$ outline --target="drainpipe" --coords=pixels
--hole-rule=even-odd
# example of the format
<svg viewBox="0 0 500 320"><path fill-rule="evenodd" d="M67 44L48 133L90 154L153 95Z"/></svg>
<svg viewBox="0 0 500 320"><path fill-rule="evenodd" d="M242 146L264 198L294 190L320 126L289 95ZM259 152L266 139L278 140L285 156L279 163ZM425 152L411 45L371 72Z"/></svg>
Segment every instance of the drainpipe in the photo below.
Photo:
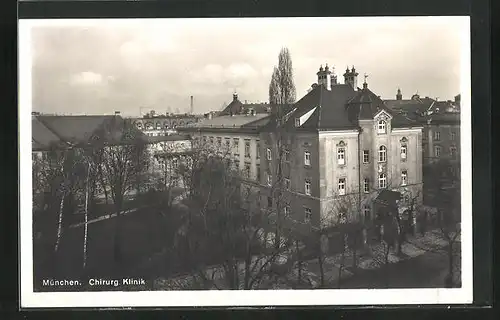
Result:
<svg viewBox="0 0 500 320"><path fill-rule="evenodd" d="M361 158L363 155L360 148L361 146L360 139L362 131L363 131L361 127L358 127L357 146L358 144L358 213L360 216L362 215L361 204L362 185L361 170L361 165L362 163ZM363 228L362 232L363 236L363 244L364 246L367 242L367 238L365 230L366 226L366 221L364 221L365 217L363 216L359 217L363 222Z"/></svg>

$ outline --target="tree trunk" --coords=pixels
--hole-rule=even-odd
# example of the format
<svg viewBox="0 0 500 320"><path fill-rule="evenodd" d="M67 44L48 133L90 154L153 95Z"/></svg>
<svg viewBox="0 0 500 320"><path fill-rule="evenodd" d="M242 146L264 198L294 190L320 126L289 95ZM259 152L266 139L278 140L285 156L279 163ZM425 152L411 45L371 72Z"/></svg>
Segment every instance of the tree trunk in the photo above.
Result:
<svg viewBox="0 0 500 320"><path fill-rule="evenodd" d="M113 249L114 259L116 267L118 267L122 264L123 260L123 254L121 244L121 236L122 230L121 222L122 218L121 211L122 203L123 199L122 199L121 195L116 195L115 203L116 217L114 218L116 222L115 223L114 244Z"/></svg>
<svg viewBox="0 0 500 320"><path fill-rule="evenodd" d="M323 260L322 253L320 253L318 257L318 263L320 271L320 287L323 288L325 284L324 281L324 277Z"/></svg>
<svg viewBox="0 0 500 320"><path fill-rule="evenodd" d="M64 206L65 194L65 192L63 192L61 196L60 204L59 209L58 222L57 235L56 239L55 250L53 251L57 252L59 248L60 241L62 230L62 223Z"/></svg>
<svg viewBox="0 0 500 320"><path fill-rule="evenodd" d="M353 244L352 251L353 259L352 264L352 268L355 269L357 268L357 246L358 240L357 238L358 234L355 234L353 238Z"/></svg>
<svg viewBox="0 0 500 320"><path fill-rule="evenodd" d="M345 237L346 236L342 235L342 245L341 262L339 267L338 278L338 289L342 288L341 287L341 281L344 264L345 256L345 248L346 246Z"/></svg>
<svg viewBox="0 0 500 320"><path fill-rule="evenodd" d="M85 218L84 233L83 254L83 268L87 267L86 266L87 258L87 246L88 226L88 213L89 193L89 186L90 170L90 166L89 164L88 171L86 184L85 205L85 213L84 220Z"/></svg>
<svg viewBox="0 0 500 320"><path fill-rule="evenodd" d="M450 287L454 286L453 285L453 247L453 242L450 238L449 243L449 247L448 251L449 259L449 271Z"/></svg>
<svg viewBox="0 0 500 320"><path fill-rule="evenodd" d="M298 271L298 279L297 279L299 286L301 285L302 281L302 263L301 259L300 254L299 242L297 241L296 241L297 259L298 265L297 263Z"/></svg>
<svg viewBox="0 0 500 320"><path fill-rule="evenodd" d="M389 255L390 247L388 243L385 243L384 262L384 264L383 269L384 267L385 280L386 288L389 287L389 276L387 268L388 268L389 262Z"/></svg>

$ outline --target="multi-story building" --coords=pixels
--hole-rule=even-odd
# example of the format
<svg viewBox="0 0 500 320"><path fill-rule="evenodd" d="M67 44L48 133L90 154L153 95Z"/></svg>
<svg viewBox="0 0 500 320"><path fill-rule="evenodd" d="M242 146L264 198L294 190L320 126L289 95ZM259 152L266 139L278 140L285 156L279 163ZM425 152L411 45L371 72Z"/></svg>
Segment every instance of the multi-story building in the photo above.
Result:
<svg viewBox="0 0 500 320"><path fill-rule="evenodd" d="M210 117L201 122L179 129L183 132L188 132L191 136L194 145L200 147L214 149L219 155L224 156L234 169L241 172L247 183L251 185L257 185L262 171L260 167L261 159L261 147L260 143L259 130L269 119L269 114L248 113L245 109L239 112L231 115L223 115L212 118Z"/></svg>
<svg viewBox="0 0 500 320"><path fill-rule="evenodd" d="M385 102L393 111L406 116L416 121L423 126L422 146L424 162L424 174L427 167L440 160L446 160L450 162L451 174L459 178L460 158L460 95L455 96L454 101L439 101L426 97L421 99L418 94L413 95L410 99L403 99L399 88L395 100L386 100ZM425 173L424 175L424 186L425 184Z"/></svg>
<svg viewBox="0 0 500 320"><path fill-rule="evenodd" d="M459 158L460 152L460 95L455 96L455 101L438 101L429 97L421 98L418 94L414 94L410 99L402 99L401 91L399 88L395 100L385 100L385 103L394 111L402 114L419 122L424 127L423 136L424 165L432 163L440 159L445 159L456 162Z"/></svg>
<svg viewBox="0 0 500 320"><path fill-rule="evenodd" d="M190 136L175 134L174 135L162 136L147 136L147 146L151 159L148 171L155 179L151 179L153 183L159 183L162 185L166 185L169 187L184 187L184 182L182 178L182 170L180 169L181 165L188 165L191 161L192 146Z"/></svg>
<svg viewBox="0 0 500 320"><path fill-rule="evenodd" d="M292 106L272 106L261 115L250 108L226 108L228 115L208 119L190 127L193 137L204 145L216 146L221 153L225 151L237 169L249 168L251 180L255 180L260 187L261 208L273 209L277 206L273 193L279 179L283 197L280 208L290 221L318 227L326 223L333 224L345 221L356 221L373 218L372 201L378 196L378 191L390 188L401 191L404 195L418 195L422 185L422 125L389 109L380 98L369 89L366 81L361 89L357 87L357 73L354 67L344 74L344 84L337 83L337 77L326 67L317 73L318 81L307 94ZM336 204L353 196L357 209L351 208L350 212L335 212ZM278 136L281 144L286 146L284 151L278 152ZM280 174L276 171L278 157L282 162ZM280 114L285 115L278 126L276 117ZM283 108L282 112L273 112L273 108Z"/></svg>
<svg viewBox="0 0 500 320"><path fill-rule="evenodd" d="M377 196L380 189L395 189L408 196L417 197L422 187L422 126L416 122L390 110L380 98L369 89L366 80L362 88L357 88L357 73L354 67L344 73L344 84L338 84L328 66L317 73L318 81L309 92L294 105L292 111L286 114L281 132L286 148L282 169L286 187L285 211L294 221L318 226L335 224L344 221L357 221L373 218L372 203ZM273 206L272 187L275 180L278 154L276 136L277 124L271 120L268 125L261 130L261 142L262 154L266 155L265 161L261 161L262 206ZM348 197L355 199L348 212L342 212L337 206Z"/></svg>

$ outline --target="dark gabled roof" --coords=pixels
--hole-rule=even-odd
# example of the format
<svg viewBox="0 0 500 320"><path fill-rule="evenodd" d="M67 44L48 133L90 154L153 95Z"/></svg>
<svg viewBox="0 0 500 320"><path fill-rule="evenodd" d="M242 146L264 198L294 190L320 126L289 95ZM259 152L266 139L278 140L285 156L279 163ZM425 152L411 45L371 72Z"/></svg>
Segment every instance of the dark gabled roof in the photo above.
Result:
<svg viewBox="0 0 500 320"><path fill-rule="evenodd" d="M412 117L406 114L402 113L393 113L393 117L391 122L391 126L394 128L404 128L417 127L421 127L423 124L421 117L417 116Z"/></svg>
<svg viewBox="0 0 500 320"><path fill-rule="evenodd" d="M430 121L430 124L450 124L459 125L460 123L460 113L456 113L445 112L441 113L434 113L426 117L427 121Z"/></svg>
<svg viewBox="0 0 500 320"><path fill-rule="evenodd" d="M89 141L95 131L103 126L105 122L114 119L121 121L124 119L119 116L96 115L74 116L55 116L41 115L36 118L50 130L56 134L62 140L70 142L84 142Z"/></svg>
<svg viewBox="0 0 500 320"><path fill-rule="evenodd" d="M365 84L363 88L351 99L347 103L347 107L346 105L349 120L352 122L359 120L367 120L374 119L375 115L383 110L392 116L393 112L386 106L383 100L372 92Z"/></svg>
<svg viewBox="0 0 500 320"><path fill-rule="evenodd" d="M384 101L387 106L394 111L399 112L404 112L411 117L414 115L421 114L425 112L432 106L435 101L429 98L424 98L422 99L396 100L386 100Z"/></svg>
<svg viewBox="0 0 500 320"><path fill-rule="evenodd" d="M50 144L57 142L78 146L86 145L92 141L96 142L101 141L109 145L128 143L138 138L146 142L146 136L128 121L119 116L109 116L105 115L97 116L58 116L38 115L33 123L32 139L36 141L47 149ZM41 142L39 136L49 137L48 132L52 133L51 140L49 144Z"/></svg>
<svg viewBox="0 0 500 320"><path fill-rule="evenodd" d="M265 113L269 113L273 107L273 105L264 103L243 103L235 97L231 103L224 108L225 109L221 111L220 115L234 115L245 114L252 110L256 112L254 113L260 114Z"/></svg>
<svg viewBox="0 0 500 320"><path fill-rule="evenodd" d="M49 148L51 145L58 144L62 142L60 138L52 131L48 128L41 122L40 122L36 116L32 116L32 143L33 141L32 149L37 149L37 150Z"/></svg>
<svg viewBox="0 0 500 320"><path fill-rule="evenodd" d="M346 102L354 96L355 92L350 85L342 84L332 86L330 90L321 85L316 86L303 97L293 105L286 108L285 114L290 113L284 125L287 130L294 128L298 130L314 131L321 130L349 129L356 128L357 124L349 121L345 107ZM312 111L311 114L299 128L295 128L295 119L303 116ZM276 128L276 121L270 121L268 129Z"/></svg>

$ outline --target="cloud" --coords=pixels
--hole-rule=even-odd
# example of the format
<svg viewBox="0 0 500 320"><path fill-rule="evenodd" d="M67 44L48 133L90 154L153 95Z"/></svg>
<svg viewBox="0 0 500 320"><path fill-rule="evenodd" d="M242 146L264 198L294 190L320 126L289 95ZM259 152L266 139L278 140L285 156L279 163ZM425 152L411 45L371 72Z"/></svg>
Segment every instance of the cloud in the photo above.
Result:
<svg viewBox="0 0 500 320"><path fill-rule="evenodd" d="M72 75L70 81L71 85L92 85L101 84L107 81L107 80L111 80L114 78L112 77L104 77L100 74L90 71L84 71L86 72L81 72L77 74Z"/></svg>
<svg viewBox="0 0 500 320"><path fill-rule="evenodd" d="M398 86L408 95L418 90L422 95L452 97L459 92L460 77L457 73L460 57L462 22L452 17L427 18L365 18L359 18L213 19L179 19L125 20L121 23L109 22L114 20L99 20L90 27L67 26L49 27L40 26L33 29L33 102L43 112L65 112L69 108L91 112L111 112L116 109L125 113L138 114L139 107L149 107L164 110L167 106L187 110L190 96L195 95L195 111L202 112L220 108L223 102L230 102L232 90L237 90L242 100L263 101L267 99L269 81L273 68L278 62L279 49L289 47L292 57L296 87L299 99L316 79L316 73L320 64L334 66L341 83L346 65L355 65L360 75L360 83L365 72L369 74L369 86L376 94L390 98L394 96Z"/></svg>

